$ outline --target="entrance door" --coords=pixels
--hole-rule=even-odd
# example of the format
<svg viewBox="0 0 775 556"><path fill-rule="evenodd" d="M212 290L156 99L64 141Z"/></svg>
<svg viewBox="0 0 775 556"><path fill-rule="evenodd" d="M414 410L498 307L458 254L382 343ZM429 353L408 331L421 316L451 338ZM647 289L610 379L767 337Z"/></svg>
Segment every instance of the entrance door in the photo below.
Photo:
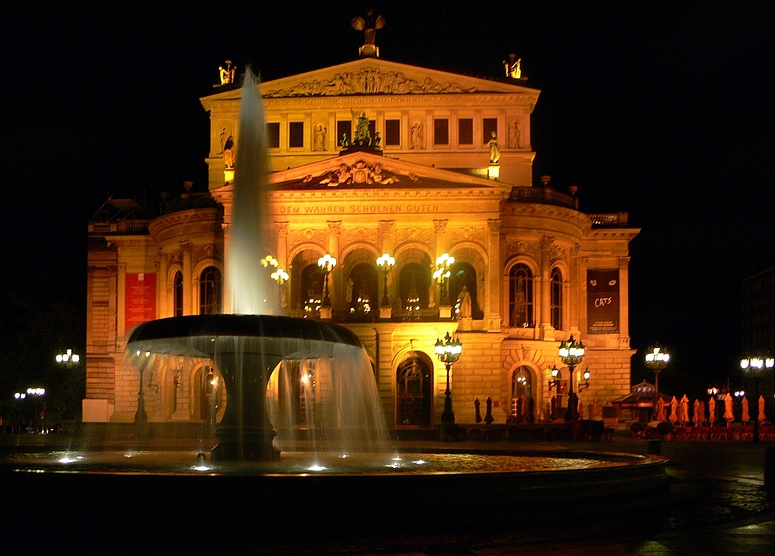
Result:
<svg viewBox="0 0 775 556"><path fill-rule="evenodd" d="M431 370L430 365L416 354L410 356L401 363L397 370L397 426L429 426L431 422Z"/></svg>

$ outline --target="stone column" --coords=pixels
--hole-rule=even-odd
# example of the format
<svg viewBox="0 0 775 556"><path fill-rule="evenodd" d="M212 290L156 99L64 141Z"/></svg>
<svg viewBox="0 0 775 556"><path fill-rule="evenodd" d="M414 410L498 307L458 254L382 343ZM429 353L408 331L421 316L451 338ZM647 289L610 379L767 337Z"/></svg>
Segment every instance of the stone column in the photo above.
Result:
<svg viewBox="0 0 775 556"><path fill-rule="evenodd" d="M435 257L437 258L445 252L447 248L447 237L446 232L448 221L447 219L433 219L435 231L435 247L434 245ZM439 290L438 305L440 318L451 318L451 302L448 290L449 285L448 281L446 285L447 291L447 300L442 299L441 288ZM433 285L434 290L435 292L435 285ZM435 260L432 262L435 264Z"/></svg>
<svg viewBox="0 0 775 556"><path fill-rule="evenodd" d="M159 249L157 261L155 263L157 270L157 290L158 294L157 309L157 318L163 318L172 316L172 287L169 281L169 257Z"/></svg>
<svg viewBox="0 0 775 556"><path fill-rule="evenodd" d="M345 297L343 289L344 280L334 280L334 276L338 275L338 269L342 263L340 253L341 221L327 221L328 229L328 253L337 259L337 265L328 277L329 296L334 298L332 303L334 303L341 307L341 301ZM322 307L320 314L321 318L331 319L333 307Z"/></svg>
<svg viewBox="0 0 775 556"><path fill-rule="evenodd" d="M580 246L576 244L570 248L570 257L568 263L568 268L569 274L567 281L567 286L564 291L565 295L564 302L567 319L565 327L575 337L579 337L579 315L581 308L578 257L580 250Z"/></svg>
<svg viewBox="0 0 775 556"><path fill-rule="evenodd" d="M489 262L487 270L486 292L479 292L480 302L485 312L485 318L489 321L488 330L499 330L501 326L502 320L500 315L501 309L501 295L502 267L500 243L500 231L501 221L498 219L487 219L488 232L487 239L487 247L489 258Z"/></svg>
<svg viewBox="0 0 775 556"><path fill-rule="evenodd" d="M286 221L275 223L275 230L277 237L276 257L280 268L284 269L289 275L289 281L279 286L278 285L280 309L284 309L288 307L288 292L291 286L290 281L290 269L288 265L288 237L289 223Z"/></svg>
<svg viewBox="0 0 775 556"><path fill-rule="evenodd" d="M385 253L395 257L395 220L381 220L379 223L379 244L381 248L380 256ZM396 267L388 274L386 283L381 279L383 289L386 285L389 291L393 290L393 295L387 295L394 302L398 294L393 284L398 282L394 280L394 275L397 271ZM391 318L392 314L392 305L384 307L380 305L379 312L381 318Z"/></svg>
<svg viewBox="0 0 775 556"><path fill-rule="evenodd" d="M586 333L588 329L587 310L586 311L587 297L587 270L589 261L589 257L577 257L577 283L578 285L576 297L576 302L578 309L578 321L576 325L580 333Z"/></svg>
<svg viewBox="0 0 775 556"><path fill-rule="evenodd" d="M197 291L198 277L192 275L193 271L192 267L191 244L187 241L181 241L180 246L182 257L183 289L183 315L192 315L198 313L198 305L196 299ZM230 295L227 299L224 291L224 300L230 299ZM224 281L224 289L226 289L225 280Z"/></svg>
<svg viewBox="0 0 775 556"><path fill-rule="evenodd" d="M540 337L546 339L553 339L553 328L551 322L551 261L552 249L554 238L549 236L543 236L540 241L541 254L540 263L540 277L538 281L539 293Z"/></svg>
<svg viewBox="0 0 775 556"><path fill-rule="evenodd" d="M619 257L619 282L620 286L619 291L619 316L620 320L619 327L619 331L620 339L629 346L629 268L630 257Z"/></svg>

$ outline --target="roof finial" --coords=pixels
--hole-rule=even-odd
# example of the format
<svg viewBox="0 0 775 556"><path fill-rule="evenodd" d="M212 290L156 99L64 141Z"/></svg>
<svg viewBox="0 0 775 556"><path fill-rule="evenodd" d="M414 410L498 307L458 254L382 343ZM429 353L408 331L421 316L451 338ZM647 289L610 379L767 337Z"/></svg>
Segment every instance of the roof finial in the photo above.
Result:
<svg viewBox="0 0 775 556"><path fill-rule="evenodd" d="M359 48L359 55L362 57L379 57L379 49L375 44L376 30L383 28L386 22L384 16L374 16L374 10L368 10L365 18L358 16L352 19L351 24L353 28L359 31L364 30L364 45Z"/></svg>

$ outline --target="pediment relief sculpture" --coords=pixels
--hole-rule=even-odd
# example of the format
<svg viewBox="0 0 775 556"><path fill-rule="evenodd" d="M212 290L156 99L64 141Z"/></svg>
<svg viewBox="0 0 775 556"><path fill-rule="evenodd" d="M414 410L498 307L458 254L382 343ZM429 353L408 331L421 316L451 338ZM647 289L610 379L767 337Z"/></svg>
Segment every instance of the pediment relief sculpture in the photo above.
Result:
<svg viewBox="0 0 775 556"><path fill-rule="evenodd" d="M321 176L315 177L311 175L306 176L302 181L309 187L319 186L336 187L346 185L387 185L399 182L400 180L398 176L385 170L379 162L373 164L369 164L362 160L360 160L351 165L345 164L341 164L338 169L330 171Z"/></svg>
<svg viewBox="0 0 775 556"><path fill-rule="evenodd" d="M428 77L421 81L406 76L403 72L391 71L384 72L377 68L365 67L356 72L346 72L338 73L329 79L316 79L298 83L286 89L278 89L267 91L262 95L266 98L310 96L331 96L361 94L417 94L470 93L475 92L475 87L464 87L459 84L447 81L440 83Z"/></svg>

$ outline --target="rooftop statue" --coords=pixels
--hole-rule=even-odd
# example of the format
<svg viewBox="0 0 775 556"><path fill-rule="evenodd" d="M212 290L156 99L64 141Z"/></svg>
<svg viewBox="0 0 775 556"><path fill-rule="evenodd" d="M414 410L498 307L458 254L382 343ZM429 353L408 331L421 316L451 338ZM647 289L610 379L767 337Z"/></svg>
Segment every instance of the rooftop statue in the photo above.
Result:
<svg viewBox="0 0 775 556"><path fill-rule="evenodd" d="M354 29L360 31L364 31L364 45L359 50L360 56L375 57L379 57L379 50L375 44L376 30L383 28L386 22L384 16L374 16L374 10L368 10L365 18L358 16L352 19L351 24Z"/></svg>
<svg viewBox="0 0 775 556"><path fill-rule="evenodd" d="M508 62L504 60L503 63L506 72L506 76L515 79L522 79L521 62L521 58L516 59L516 54L511 53L509 56L510 61Z"/></svg>
<svg viewBox="0 0 775 556"><path fill-rule="evenodd" d="M222 85L234 83L235 76L237 67L232 65L232 61L226 59L225 66L219 66L220 81Z"/></svg>

